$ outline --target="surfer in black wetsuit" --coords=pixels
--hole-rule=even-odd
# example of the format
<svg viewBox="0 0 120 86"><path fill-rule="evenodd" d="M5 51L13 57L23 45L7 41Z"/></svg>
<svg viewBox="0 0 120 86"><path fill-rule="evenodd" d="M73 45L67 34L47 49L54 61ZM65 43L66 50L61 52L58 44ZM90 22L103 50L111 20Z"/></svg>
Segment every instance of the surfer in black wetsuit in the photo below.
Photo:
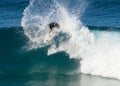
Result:
<svg viewBox="0 0 120 86"><path fill-rule="evenodd" d="M50 34L51 30L52 32L54 27L58 27L59 29L59 27L58 23L54 22L50 23L49 26L50 30L49 32Z"/></svg>

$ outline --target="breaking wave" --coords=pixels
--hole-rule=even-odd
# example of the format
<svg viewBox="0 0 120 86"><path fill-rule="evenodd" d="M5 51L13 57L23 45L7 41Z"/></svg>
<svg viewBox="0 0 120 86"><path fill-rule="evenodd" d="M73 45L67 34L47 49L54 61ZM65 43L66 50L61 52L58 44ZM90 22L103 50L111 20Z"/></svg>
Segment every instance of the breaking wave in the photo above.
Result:
<svg viewBox="0 0 120 86"><path fill-rule="evenodd" d="M105 77L110 77L120 79L119 68L119 63L120 54L119 56L120 44L120 40L119 38L120 34L119 32L109 31L105 31L89 30L88 27L84 26L80 20L80 18L85 9L86 5L85 2L81 3L81 1L77 0L76 3L80 3L79 5L75 5L74 7L69 7L70 3L70 1L67 5L66 2L58 1L54 0L52 1L36 0L32 0L28 6L24 11L24 16L23 16L21 24L24 29L24 34L29 38L29 42L27 48L29 50L49 46L48 53L48 55L63 51L68 54L71 58L81 59L80 63L81 65L80 69L79 71L86 74L90 74L97 75ZM46 35L49 31L48 25L50 22L54 22L54 21L58 22L60 26L60 27L57 34L51 41L51 42L44 44L43 42ZM74 9L76 8L81 8L79 9Z"/></svg>

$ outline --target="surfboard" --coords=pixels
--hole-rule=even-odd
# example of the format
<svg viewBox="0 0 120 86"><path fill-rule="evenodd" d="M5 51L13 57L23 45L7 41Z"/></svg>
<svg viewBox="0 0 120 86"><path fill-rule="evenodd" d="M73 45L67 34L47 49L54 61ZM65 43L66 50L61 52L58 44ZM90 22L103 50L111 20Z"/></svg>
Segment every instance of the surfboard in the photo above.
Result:
<svg viewBox="0 0 120 86"><path fill-rule="evenodd" d="M44 43L50 42L55 36L55 32L51 31L53 32L51 32L47 34L46 35L44 41Z"/></svg>

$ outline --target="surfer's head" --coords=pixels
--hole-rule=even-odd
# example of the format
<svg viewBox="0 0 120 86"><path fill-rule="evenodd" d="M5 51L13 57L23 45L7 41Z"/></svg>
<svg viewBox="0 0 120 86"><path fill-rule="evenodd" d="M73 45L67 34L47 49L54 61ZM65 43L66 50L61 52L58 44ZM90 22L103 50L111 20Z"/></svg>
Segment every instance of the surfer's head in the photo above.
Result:
<svg viewBox="0 0 120 86"><path fill-rule="evenodd" d="M58 23L54 22L54 27L59 27Z"/></svg>
<svg viewBox="0 0 120 86"><path fill-rule="evenodd" d="M53 22L49 24L50 29L54 28L55 27L59 27L58 23L54 22Z"/></svg>
<svg viewBox="0 0 120 86"><path fill-rule="evenodd" d="M53 22L53 25L56 26L58 24L55 22Z"/></svg>

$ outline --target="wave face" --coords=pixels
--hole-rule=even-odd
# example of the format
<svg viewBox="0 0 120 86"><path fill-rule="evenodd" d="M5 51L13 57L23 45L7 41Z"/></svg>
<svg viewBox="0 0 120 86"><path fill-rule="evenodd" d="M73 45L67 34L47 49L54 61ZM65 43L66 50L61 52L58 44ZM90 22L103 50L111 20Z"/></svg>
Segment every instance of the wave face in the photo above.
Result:
<svg viewBox="0 0 120 86"><path fill-rule="evenodd" d="M61 78L66 80L67 78L68 82L65 82L66 86L69 86L69 81L71 81L71 84L77 79L76 75L74 75L68 74L77 70L78 70L79 66L79 61L78 61L74 59L69 59L69 56L64 53L65 52L55 53L57 54L47 56L47 53L48 47L39 48L34 50L28 51L27 52L25 46L26 48L27 43L29 40L24 34L23 28L21 27L11 27L13 28L5 29L0 29L0 39L2 39L0 42L0 85L3 86L17 86L15 85L22 86L36 86L36 84L41 86L41 85L58 86L64 86L61 84L59 84L60 82L62 83L63 81L58 81L59 77L61 80ZM68 80L70 76L72 79L72 80ZM51 83L52 80L55 83ZM75 80L73 81L72 81L73 79ZM57 85L55 84L58 83L58 84ZM54 79L56 80L53 80Z"/></svg>

